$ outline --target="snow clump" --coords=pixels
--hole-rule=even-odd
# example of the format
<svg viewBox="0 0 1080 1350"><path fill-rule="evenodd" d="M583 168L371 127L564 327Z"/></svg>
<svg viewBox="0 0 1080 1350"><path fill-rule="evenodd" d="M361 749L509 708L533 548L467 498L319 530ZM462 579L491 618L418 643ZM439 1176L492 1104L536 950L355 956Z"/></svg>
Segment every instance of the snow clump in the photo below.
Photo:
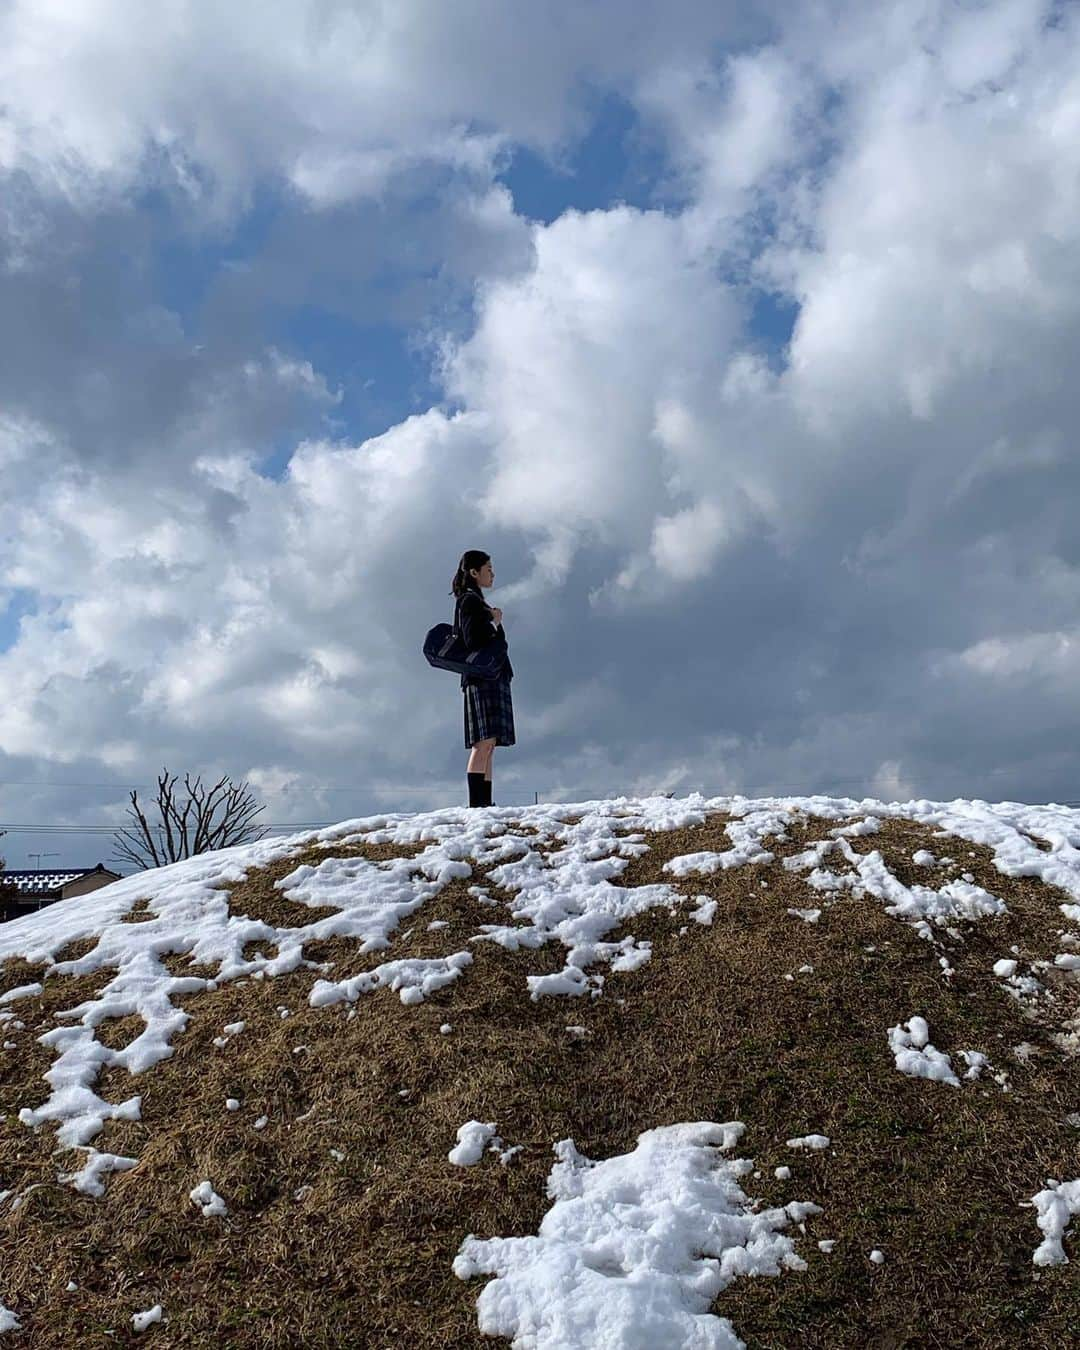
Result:
<svg viewBox="0 0 1080 1350"><path fill-rule="evenodd" d="M805 1136L793 1138L786 1141L787 1147L799 1149L823 1150L829 1147L831 1143L830 1137L820 1134L809 1134Z"/></svg>
<svg viewBox="0 0 1080 1350"><path fill-rule="evenodd" d="M472 1120L458 1128L457 1134L458 1143L448 1154L449 1161L457 1166L470 1166L478 1163L484 1151L489 1145L496 1144L500 1147L502 1142L497 1135L495 1122L485 1123Z"/></svg>
<svg viewBox="0 0 1080 1350"><path fill-rule="evenodd" d="M228 1211L224 1199L215 1193L209 1180L204 1180L195 1187L190 1193L190 1200L200 1207L204 1217L224 1216Z"/></svg>
<svg viewBox="0 0 1080 1350"><path fill-rule="evenodd" d="M161 1321L163 1314L162 1306L158 1303L148 1310L133 1314L132 1321L135 1332L142 1332L152 1325Z"/></svg>
<svg viewBox="0 0 1080 1350"><path fill-rule="evenodd" d="M888 1030L888 1042L894 1054L897 1069L910 1076L926 1078L959 1087L960 1083L952 1067L949 1057L936 1049L929 1041L929 1031L927 1021L920 1016L913 1016L906 1025L898 1024Z"/></svg>
<svg viewBox="0 0 1080 1350"><path fill-rule="evenodd" d="M1065 1253L1062 1240L1073 1216L1080 1213L1080 1178L1063 1184L1050 1179L1046 1188L1034 1196L1031 1203L1037 1209L1037 1224L1046 1237L1033 1254L1033 1264L1040 1266L1066 1264L1069 1260Z"/></svg>

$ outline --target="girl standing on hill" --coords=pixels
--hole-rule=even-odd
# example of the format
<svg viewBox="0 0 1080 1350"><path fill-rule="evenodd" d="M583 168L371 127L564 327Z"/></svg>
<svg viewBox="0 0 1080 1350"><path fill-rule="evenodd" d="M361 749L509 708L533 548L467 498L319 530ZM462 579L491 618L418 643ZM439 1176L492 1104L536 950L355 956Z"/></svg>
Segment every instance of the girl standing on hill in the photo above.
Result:
<svg viewBox="0 0 1080 1350"><path fill-rule="evenodd" d="M461 685L464 695L464 725L465 747L471 751L467 765L469 807L492 806L492 764L495 747L515 745L514 717L510 685L513 671L508 655L499 677L492 679L462 674ZM452 583L452 592L456 598L455 625L470 652L480 649L498 637L505 638L501 609L488 606L481 592L494 584L494 571L489 554L479 550L468 550L462 556Z"/></svg>

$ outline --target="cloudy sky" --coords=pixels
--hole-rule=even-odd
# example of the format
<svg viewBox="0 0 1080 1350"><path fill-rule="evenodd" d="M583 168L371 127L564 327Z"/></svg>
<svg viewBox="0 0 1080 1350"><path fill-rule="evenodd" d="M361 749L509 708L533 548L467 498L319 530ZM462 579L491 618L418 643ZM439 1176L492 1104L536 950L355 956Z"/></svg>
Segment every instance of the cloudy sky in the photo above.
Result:
<svg viewBox="0 0 1080 1350"><path fill-rule="evenodd" d="M1062 801L1080 797L1076 694L1080 662L1080 6L1037 0L742 0L455 0L175 0L148 9L119 0L4 0L0 29L0 824L107 825L162 765L250 779L277 824L465 801L462 713L456 677L428 668L419 651L426 628L450 617L449 578L464 547L490 551L516 670L517 748L497 751L495 800L504 804L657 790ZM107 862L106 836L9 833L0 844L10 866Z"/></svg>

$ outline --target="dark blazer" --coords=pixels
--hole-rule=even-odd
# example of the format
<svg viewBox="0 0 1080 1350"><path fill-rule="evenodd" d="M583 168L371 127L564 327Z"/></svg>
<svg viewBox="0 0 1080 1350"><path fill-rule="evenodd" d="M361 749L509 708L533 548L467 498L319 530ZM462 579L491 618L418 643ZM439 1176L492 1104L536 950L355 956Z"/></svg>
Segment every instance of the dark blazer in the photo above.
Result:
<svg viewBox="0 0 1080 1350"><path fill-rule="evenodd" d="M493 622L490 609L479 589L469 587L456 603L456 619L467 648L470 652L480 649L498 637L505 638L504 627ZM471 684L489 683L481 677L462 674L460 687L464 690ZM508 655L503 667L501 677L509 681L513 678L513 670Z"/></svg>

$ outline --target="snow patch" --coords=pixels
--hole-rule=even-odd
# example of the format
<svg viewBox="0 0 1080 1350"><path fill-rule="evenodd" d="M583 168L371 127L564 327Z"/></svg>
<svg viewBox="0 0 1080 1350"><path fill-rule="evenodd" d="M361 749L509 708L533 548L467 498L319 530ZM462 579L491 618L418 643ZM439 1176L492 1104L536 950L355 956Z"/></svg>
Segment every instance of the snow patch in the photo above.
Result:
<svg viewBox="0 0 1080 1350"><path fill-rule="evenodd" d="M149 1326L162 1321L163 1317L162 1305L158 1304L148 1310L133 1314L132 1319L134 1331L140 1333L146 1330Z"/></svg>
<svg viewBox="0 0 1080 1350"><path fill-rule="evenodd" d="M897 1069L908 1075L947 1083L957 1088L961 1084L953 1070L949 1056L937 1050L929 1041L929 1029L926 1020L917 1014L911 1018L907 1024L898 1024L888 1030L888 1042L894 1054Z"/></svg>
<svg viewBox="0 0 1080 1350"><path fill-rule="evenodd" d="M495 1122L484 1123L472 1119L457 1130L457 1144L448 1154L449 1161L457 1166L471 1166L479 1162L482 1155L489 1145L494 1144L501 1148L502 1141L497 1136Z"/></svg>
<svg viewBox="0 0 1080 1350"><path fill-rule="evenodd" d="M318 980L308 996L311 1007L325 1007L344 1001L353 1002L362 994L385 986L397 992L403 1005L414 1005L422 1002L427 995L453 982L474 959L470 952L462 951L448 957L432 958L410 958L383 963L369 972L338 982Z"/></svg>
<svg viewBox="0 0 1080 1350"><path fill-rule="evenodd" d="M718 905L717 901L706 896L696 896L697 906L691 913L691 918L701 926L712 926Z"/></svg>
<svg viewBox="0 0 1080 1350"><path fill-rule="evenodd" d="M39 983L32 983L11 989L0 995L0 1005L40 994L44 987Z"/></svg>
<svg viewBox="0 0 1080 1350"><path fill-rule="evenodd" d="M202 1214L206 1217L224 1216L228 1211L224 1200L214 1192L212 1185L209 1180L204 1180L191 1190L190 1197L191 1201L201 1208Z"/></svg>
<svg viewBox="0 0 1080 1350"><path fill-rule="evenodd" d="M114 1172L130 1170L137 1165L138 1159L101 1151L92 1148L86 1148L87 1160L83 1168L75 1172L61 1172L57 1179L63 1184L70 1184L76 1191L99 1198L105 1193L104 1177Z"/></svg>
<svg viewBox="0 0 1080 1350"><path fill-rule="evenodd" d="M1069 1261L1062 1242L1073 1216L1080 1213L1080 1178L1070 1182L1062 1183L1049 1179L1046 1188L1035 1195L1030 1203L1037 1209L1037 1223L1045 1238L1033 1254L1033 1264L1040 1266L1065 1264Z"/></svg>
<svg viewBox="0 0 1080 1350"><path fill-rule="evenodd" d="M810 1203L757 1211L737 1182L754 1168L748 1159L729 1161L717 1156L742 1134L741 1123L699 1123L665 1126L641 1134L633 1152L597 1162L582 1156L569 1138L557 1144L547 1189L553 1203L534 1238L465 1239L452 1267L460 1280L486 1274L496 1276L479 1295L478 1321L481 1334L507 1337L532 1350L593 1350L600 1346L683 1346L703 1350L733 1350L742 1344L728 1320L708 1312L713 1299L738 1275L776 1275L784 1268L800 1270L807 1267L784 1228L822 1210Z"/></svg>

